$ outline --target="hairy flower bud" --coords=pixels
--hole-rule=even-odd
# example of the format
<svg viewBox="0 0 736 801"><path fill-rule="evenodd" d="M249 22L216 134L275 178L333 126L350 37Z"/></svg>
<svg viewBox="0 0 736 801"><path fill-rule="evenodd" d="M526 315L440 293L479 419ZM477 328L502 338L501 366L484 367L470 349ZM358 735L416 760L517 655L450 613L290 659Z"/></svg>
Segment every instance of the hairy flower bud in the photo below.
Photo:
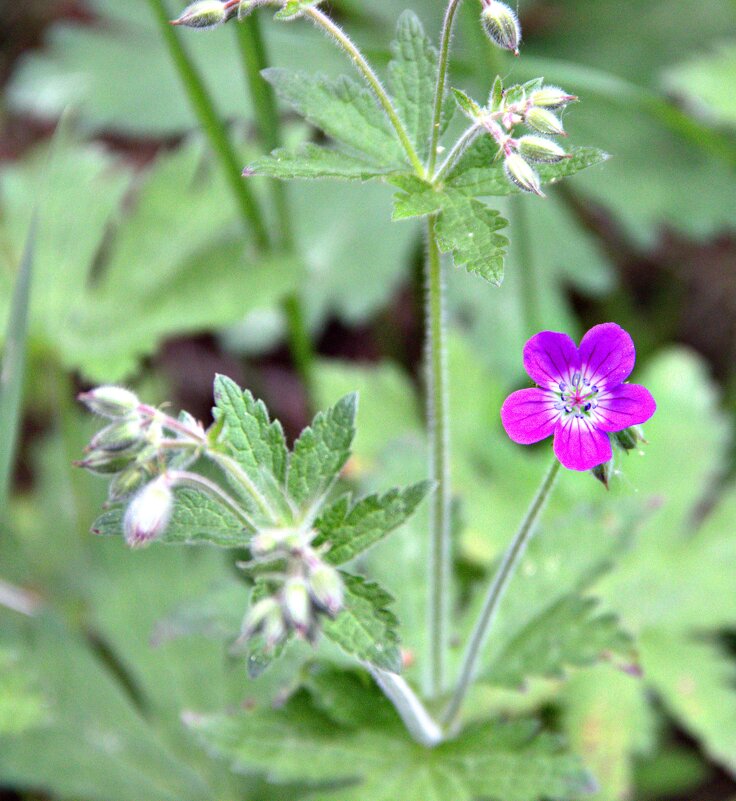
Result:
<svg viewBox="0 0 736 801"><path fill-rule="evenodd" d="M521 39L521 32L518 18L512 9L504 3L494 0L485 0L481 16L481 22L488 37L500 48L512 51L515 55L519 55L518 47Z"/></svg>
<svg viewBox="0 0 736 801"><path fill-rule="evenodd" d="M112 452L101 450L93 450L88 452L83 460L74 461L72 465L88 470L93 473L100 475L110 475L118 473L126 469L136 459L136 450L131 450Z"/></svg>
<svg viewBox="0 0 736 801"><path fill-rule="evenodd" d="M266 621L274 611L281 617L281 611L278 603L273 597L267 597L258 601L250 607L242 623L239 641L249 640L252 636L262 629Z"/></svg>
<svg viewBox="0 0 736 801"><path fill-rule="evenodd" d="M541 197L544 197L541 187L539 177L532 167L518 153L512 153L505 157L504 168L507 176L510 181L523 191L534 193Z"/></svg>
<svg viewBox="0 0 736 801"><path fill-rule="evenodd" d="M641 426L635 425L613 434L614 439L621 448L626 451L634 450L638 449L640 443L646 444L646 440L643 435Z"/></svg>
<svg viewBox="0 0 736 801"><path fill-rule="evenodd" d="M121 387L109 385L98 387L90 391L78 394L78 399L83 403L93 412L99 415L113 419L125 418L136 410L139 404L137 396L131 391Z"/></svg>
<svg viewBox="0 0 736 801"><path fill-rule="evenodd" d="M181 25L187 27L202 29L210 29L218 26L226 21L228 15L223 3L219 0L199 0L188 6L177 19L171 22L172 25Z"/></svg>
<svg viewBox="0 0 736 801"><path fill-rule="evenodd" d="M343 584L339 574L333 567L320 561L309 571L309 589L314 602L333 618L343 608L344 598Z"/></svg>
<svg viewBox="0 0 736 801"><path fill-rule="evenodd" d="M145 466L133 464L129 466L114 477L110 483L108 493L108 500L113 503L124 500L130 497L142 487L152 477L149 471Z"/></svg>
<svg viewBox="0 0 736 801"><path fill-rule="evenodd" d="M614 463L612 459L607 462L596 466L592 468L591 472L595 478L603 484L607 490L610 489L609 484L610 480L614 473Z"/></svg>
<svg viewBox="0 0 736 801"><path fill-rule="evenodd" d="M132 547L143 546L163 535L169 523L173 507L173 495L167 475L163 475L144 486L133 498L126 510L123 520L123 532L127 544Z"/></svg>
<svg viewBox="0 0 736 801"><path fill-rule="evenodd" d="M532 107L526 113L524 119L529 126L543 134L566 136L561 120L557 116L547 109L538 107Z"/></svg>
<svg viewBox="0 0 736 801"><path fill-rule="evenodd" d="M291 577L286 582L283 589L282 599L284 612L289 622L300 636L309 638L312 622L311 602L307 585L304 579L300 577Z"/></svg>
<svg viewBox="0 0 736 801"><path fill-rule="evenodd" d="M132 417L119 422L115 422L104 428L93 437L89 444L87 451L100 450L110 452L122 451L132 447L137 444L143 445L142 435L144 430L142 420L136 417Z"/></svg>
<svg viewBox="0 0 736 801"><path fill-rule="evenodd" d="M519 154L526 160L541 163L556 163L570 156L555 142L540 136L530 135L520 137L517 144Z"/></svg>
<svg viewBox="0 0 736 801"><path fill-rule="evenodd" d="M578 100L577 96L568 94L563 90L557 87L551 86L544 86L531 92L529 96L530 105L548 109L557 109L562 108L569 103L574 102Z"/></svg>

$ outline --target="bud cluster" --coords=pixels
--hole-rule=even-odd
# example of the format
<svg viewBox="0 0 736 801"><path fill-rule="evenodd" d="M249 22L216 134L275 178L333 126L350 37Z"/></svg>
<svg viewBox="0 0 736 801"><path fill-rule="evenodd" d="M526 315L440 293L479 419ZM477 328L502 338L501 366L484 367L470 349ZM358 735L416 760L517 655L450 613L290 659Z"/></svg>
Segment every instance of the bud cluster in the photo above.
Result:
<svg viewBox="0 0 736 801"><path fill-rule="evenodd" d="M198 456L197 447L204 437L201 429L191 416L184 415L177 421L142 403L132 391L116 386L102 386L77 396L88 409L109 421L90 441L85 450L84 458L73 464L110 479L108 503L128 502L123 521L123 531L127 544L133 547L143 545L161 536L168 525L173 505L173 477L168 471L171 467L181 468ZM168 440L164 434L165 428L172 432L173 438Z"/></svg>
<svg viewBox="0 0 736 801"><path fill-rule="evenodd" d="M246 570L265 563L278 563L284 567L280 572L270 572L267 577L273 593L256 601L245 616L238 642L244 643L261 634L267 651L271 651L284 641L292 630L297 636L314 643L319 631L319 617L324 614L333 619L342 609L344 604L343 583L338 571L322 559L324 549L311 546L317 531L293 528L262 529L251 541L252 561L240 565Z"/></svg>
<svg viewBox="0 0 736 801"><path fill-rule="evenodd" d="M540 178L532 165L542 163L557 163L569 156L553 137L567 136L558 113L577 98L556 87L544 86L542 79L535 79L524 84L504 89L500 78L497 78L491 92L488 105L482 108L468 99L458 102L464 113L491 135L499 147L498 156L503 158L507 179L521 190L543 196ZM514 135L517 125L525 125L532 132L518 136Z"/></svg>

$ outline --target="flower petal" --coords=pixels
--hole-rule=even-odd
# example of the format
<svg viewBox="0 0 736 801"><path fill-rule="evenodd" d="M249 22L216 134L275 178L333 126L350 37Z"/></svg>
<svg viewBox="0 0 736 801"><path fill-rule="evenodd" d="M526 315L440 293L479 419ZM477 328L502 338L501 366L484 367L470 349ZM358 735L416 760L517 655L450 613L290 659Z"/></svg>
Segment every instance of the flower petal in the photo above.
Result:
<svg viewBox="0 0 736 801"><path fill-rule="evenodd" d="M623 384L599 395L598 405L592 414L596 426L601 430L607 432L617 432L631 426L643 423L652 417L656 409L656 404L650 392L643 386L632 384Z"/></svg>
<svg viewBox="0 0 736 801"><path fill-rule="evenodd" d="M516 391L507 398L501 408L501 417L503 425L509 437L514 441L521 444L530 444L535 443L553 434L556 421L560 413L554 406L556 399L551 393L535 388Z"/></svg>
<svg viewBox="0 0 736 801"><path fill-rule="evenodd" d="M601 387L612 387L622 383L630 374L635 364L635 348L631 336L623 329L615 323L605 323L591 328L585 335L580 344L579 351L583 374L592 384Z"/></svg>
<svg viewBox="0 0 736 801"><path fill-rule="evenodd" d="M577 348L574 342L567 334L549 331L542 331L527 341L523 354L523 363L528 374L539 386L556 388L561 381L568 383L575 371L579 369L580 365Z"/></svg>
<svg viewBox="0 0 736 801"><path fill-rule="evenodd" d="M594 426L589 419L571 416L562 420L556 428L554 436L554 453L565 468L578 471L587 471L612 459L612 449L608 435Z"/></svg>

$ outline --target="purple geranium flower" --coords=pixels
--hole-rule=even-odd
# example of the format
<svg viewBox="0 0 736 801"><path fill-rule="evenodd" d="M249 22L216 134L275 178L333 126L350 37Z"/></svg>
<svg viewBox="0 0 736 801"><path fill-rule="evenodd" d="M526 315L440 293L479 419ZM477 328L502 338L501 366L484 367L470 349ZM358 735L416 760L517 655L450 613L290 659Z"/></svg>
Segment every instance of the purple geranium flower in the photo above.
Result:
<svg viewBox="0 0 736 801"><path fill-rule="evenodd" d="M531 338L524 347L523 360L526 371L539 387L514 392L505 401L501 410L502 423L510 438L519 444L532 444L554 434L554 453L564 467L583 472L610 460L613 456L609 434L647 421L655 412L656 404L650 392L642 386L622 383L630 374L635 364L635 347L629 334L613 322L594 326L585 334L578 348L570 337L563 333L543 331Z"/></svg>

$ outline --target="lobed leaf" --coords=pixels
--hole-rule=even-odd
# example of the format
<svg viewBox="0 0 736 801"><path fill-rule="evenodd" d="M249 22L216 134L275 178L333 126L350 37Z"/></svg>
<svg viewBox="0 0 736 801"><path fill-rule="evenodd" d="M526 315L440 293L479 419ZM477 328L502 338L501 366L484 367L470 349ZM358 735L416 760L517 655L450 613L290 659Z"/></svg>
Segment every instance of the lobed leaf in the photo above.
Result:
<svg viewBox="0 0 736 801"><path fill-rule="evenodd" d="M434 99L438 60L438 53L424 31L421 21L413 11L402 12L397 25L396 38L391 45L392 59L388 67L389 87L399 114L421 159L428 158L433 115ZM453 112L452 105L444 103L440 126L440 134L445 130Z"/></svg>
<svg viewBox="0 0 736 801"><path fill-rule="evenodd" d="M596 600L575 595L570 595L561 599L524 626L493 658L488 670L483 678L493 684L514 687L521 687L527 679L537 676L557 678L564 675L566 668L587 666L612 653L631 652L632 644L630 637L620 629L616 616L598 612Z"/></svg>
<svg viewBox="0 0 736 801"><path fill-rule="evenodd" d="M248 390L241 390L234 381L222 375L217 375L214 382L215 418L224 422L225 427L221 437L231 450L237 462L259 490L278 507L282 501L288 456L285 438L280 422L270 420L268 411L264 403L256 400Z"/></svg>
<svg viewBox="0 0 736 801"><path fill-rule="evenodd" d="M330 544L326 555L326 560L334 565L340 565L351 560L369 548L407 520L426 495L432 483L424 480L404 490L394 489L381 496L374 494L360 500L351 507L347 497L342 498L324 511L315 523L315 527L319 532L314 545Z"/></svg>
<svg viewBox="0 0 736 801"><path fill-rule="evenodd" d="M269 81L280 98L288 103L311 123L351 150L365 155L385 167L392 168L403 163L403 152L397 139L384 114L372 93L344 75L334 81L322 75L315 75L278 68L268 68L261 73Z"/></svg>
<svg viewBox="0 0 736 801"><path fill-rule="evenodd" d="M228 510L199 491L188 488L179 488L175 491L175 501L171 519L167 528L159 541L168 544L210 544L226 548L241 548L246 546L251 532L245 528L243 522ZM118 536L122 534L124 507L116 507L104 513L91 526L92 533L106 536Z"/></svg>
<svg viewBox="0 0 736 801"><path fill-rule="evenodd" d="M345 396L332 408L316 415L310 427L304 429L294 445L287 472L287 488L290 498L304 511L309 512L316 502L323 498L334 483L350 455L350 449L355 433L355 417L357 409L357 394L353 393Z"/></svg>
<svg viewBox="0 0 736 801"><path fill-rule="evenodd" d="M270 156L264 156L251 163L246 170L246 174L261 175L285 180L297 178L303 179L330 178L364 181L393 173L397 168L385 167L378 163L354 156L340 150L327 148L310 143L306 143L295 151L280 149L273 151Z"/></svg>
<svg viewBox="0 0 736 801"><path fill-rule="evenodd" d="M524 801L568 799L590 789L589 778L576 758L564 752L556 738L540 733L533 722L487 723L431 750L412 742L394 715L388 719L384 700L375 688L353 681L351 690L365 711L365 725L356 731L318 710L305 692L297 693L282 710L240 713L236 715L188 716L187 721L209 751L227 760L237 772L262 771L279 783L303 778L318 786L306 795L312 801L367 801L426 801L430 799Z"/></svg>
<svg viewBox="0 0 736 801"><path fill-rule="evenodd" d="M347 653L361 660L390 671L397 672L401 671L401 656L398 645L398 621L393 613L386 608L393 602L393 597L376 583L351 574L341 573L345 590L344 608L334 620L325 619L323 626L323 633Z"/></svg>
<svg viewBox="0 0 736 801"><path fill-rule="evenodd" d="M459 193L444 193L442 208L436 227L438 245L442 252L452 252L456 266L463 267L469 272L477 274L491 283L499 286L503 278L503 264L509 239L497 232L507 225L507 221L495 210L472 198L467 198Z"/></svg>

